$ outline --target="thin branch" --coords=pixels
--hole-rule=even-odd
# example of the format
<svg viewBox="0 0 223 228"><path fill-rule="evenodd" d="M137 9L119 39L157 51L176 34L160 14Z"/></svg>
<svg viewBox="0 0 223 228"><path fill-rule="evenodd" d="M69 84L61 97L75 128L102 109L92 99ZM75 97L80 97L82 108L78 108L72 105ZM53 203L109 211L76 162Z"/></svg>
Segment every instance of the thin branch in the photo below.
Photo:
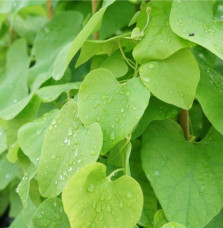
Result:
<svg viewBox="0 0 223 228"><path fill-rule="evenodd" d="M186 110L182 110L180 113L180 119L179 119L181 127L182 127L184 134L185 139L188 141L189 139L190 134L189 125L189 112Z"/></svg>
<svg viewBox="0 0 223 228"><path fill-rule="evenodd" d="M47 0L46 6L47 8L47 16L49 20L53 17L53 13L52 0Z"/></svg>
<svg viewBox="0 0 223 228"><path fill-rule="evenodd" d="M96 13L97 9L97 0L91 0L92 10L92 15ZM94 39L97 40L99 39L99 32L95 32L94 35Z"/></svg>
<svg viewBox="0 0 223 228"><path fill-rule="evenodd" d="M135 66L133 65L132 64L125 55L125 53L124 53L119 40L118 38L118 43L120 51L122 55L122 56L128 65L135 70Z"/></svg>

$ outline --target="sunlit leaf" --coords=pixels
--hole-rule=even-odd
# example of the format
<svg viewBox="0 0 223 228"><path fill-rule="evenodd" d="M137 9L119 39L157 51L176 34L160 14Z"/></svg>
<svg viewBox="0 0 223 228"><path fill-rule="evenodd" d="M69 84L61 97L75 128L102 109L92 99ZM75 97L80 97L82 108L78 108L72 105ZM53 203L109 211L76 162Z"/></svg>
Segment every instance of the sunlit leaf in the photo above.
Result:
<svg viewBox="0 0 223 228"><path fill-rule="evenodd" d="M132 178L128 176L123 176L114 181L112 181L108 176L106 179L106 167L102 164L98 163L94 163L82 169L70 179L63 192L62 197L64 208L70 222L71 227L91 227L89 226L101 227L105 226L110 227L133 227L137 222L141 213L143 200L142 192L138 183Z"/></svg>

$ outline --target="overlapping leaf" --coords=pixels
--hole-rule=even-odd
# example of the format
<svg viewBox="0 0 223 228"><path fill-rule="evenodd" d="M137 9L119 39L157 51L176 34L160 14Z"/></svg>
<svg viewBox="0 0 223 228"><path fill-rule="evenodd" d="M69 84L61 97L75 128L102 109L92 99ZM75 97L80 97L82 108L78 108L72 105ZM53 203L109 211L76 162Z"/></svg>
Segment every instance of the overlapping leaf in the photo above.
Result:
<svg viewBox="0 0 223 228"><path fill-rule="evenodd" d="M102 152L103 155L118 142L125 138L133 129L142 116L144 111L148 105L150 94L149 92L141 82L139 78L134 78L123 84L120 84L108 70L104 69L97 69L89 73L81 85L78 96L79 112L80 118L84 124L90 124L94 122L100 123L103 131L103 136L104 142Z"/></svg>
<svg viewBox="0 0 223 228"><path fill-rule="evenodd" d="M178 35L182 37L200 45L206 48L212 52L220 58L223 59L223 43L221 42L223 37L223 25L221 21L216 20L213 16L213 4L211 0L202 1L186 0L180 0L178 1L174 0L172 6L170 18L170 24L173 31Z"/></svg>
<svg viewBox="0 0 223 228"><path fill-rule="evenodd" d="M143 168L157 196L166 216L169 221L175 221L188 227L204 227L214 216L218 214L222 207L223 203L223 194L221 190L223 186L222 176L223 172L222 164L223 160L222 148L223 144L223 137L212 128L203 140L199 143L185 141L182 130L176 122L170 120L153 122L148 128L143 137L141 151L141 156Z"/></svg>
<svg viewBox="0 0 223 228"><path fill-rule="evenodd" d="M150 10L151 12L149 15L149 23L145 30L145 34L140 42L136 46L133 51L133 55L137 62L141 64L146 63L152 60L161 60L167 58L176 52L181 49L189 46L189 42L179 37L175 34L172 31L169 24L169 17L172 1L151 1L141 12L142 15L146 10ZM137 25L141 25L141 21L138 21ZM138 20L141 20L140 15Z"/></svg>
<svg viewBox="0 0 223 228"><path fill-rule="evenodd" d="M52 122L45 134L41 154L38 170L38 178L40 191L43 196L52 197L58 195L62 191L64 186L72 175L78 171L79 169L92 162L95 162L99 156L102 145L102 134L100 126L97 122L85 127L78 118L78 110L77 105L72 99L69 102L65 104Z"/></svg>
<svg viewBox="0 0 223 228"><path fill-rule="evenodd" d="M222 120L223 112L223 76L215 71L210 69L209 67L204 66L200 66L201 73L201 77L197 90L197 95L198 101L199 101L204 112L204 113L215 128L217 130L222 134L223 134L223 118Z"/></svg>
<svg viewBox="0 0 223 228"><path fill-rule="evenodd" d="M152 61L142 65L139 70L141 79L144 83L156 97L165 102L169 103L187 110L191 108L196 93L196 89L199 81L200 75L199 68L192 54L188 50L184 49L179 51L165 60L157 61Z"/></svg>
<svg viewBox="0 0 223 228"><path fill-rule="evenodd" d="M87 166L81 170L70 179L63 192L62 197L64 208L70 222L71 227L104 227L102 226L111 227L133 227L137 222L141 213L143 201L143 197L141 189L138 183L132 178L128 176L123 176L112 182L106 175L106 167L102 164L98 163L94 163Z"/></svg>

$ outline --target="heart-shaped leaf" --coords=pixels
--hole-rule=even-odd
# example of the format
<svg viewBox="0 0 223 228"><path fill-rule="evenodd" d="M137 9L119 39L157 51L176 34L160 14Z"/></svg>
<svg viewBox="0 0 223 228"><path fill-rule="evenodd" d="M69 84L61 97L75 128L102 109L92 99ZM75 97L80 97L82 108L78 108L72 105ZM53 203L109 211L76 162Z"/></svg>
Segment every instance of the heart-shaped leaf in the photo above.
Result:
<svg viewBox="0 0 223 228"><path fill-rule="evenodd" d="M173 31L178 35L182 37L200 45L206 48L218 56L219 58L223 59L223 44L222 40L223 36L223 25L221 21L214 20L213 11L213 4L212 0L201 1L187 0L174 0L172 6L170 18L170 24Z"/></svg>
<svg viewBox="0 0 223 228"><path fill-rule="evenodd" d="M131 79L126 83L120 84L108 70L104 69L98 69L90 72L86 77L81 85L78 96L79 112L80 118L84 124L90 124L94 122L99 122L102 128L104 143L103 145L102 154L104 154L118 142L125 138L132 130L142 116L144 111L148 104L150 95L149 91L145 87L138 77Z"/></svg>
<svg viewBox="0 0 223 228"><path fill-rule="evenodd" d="M106 177L106 167L102 164L98 163L94 163L82 169L70 179L62 194L62 199L65 211L68 216L69 221L72 228L77 227L87 227L133 227L137 222L141 214L143 203L143 197L141 189L138 183L132 178L128 176L123 176L113 181Z"/></svg>
<svg viewBox="0 0 223 228"><path fill-rule="evenodd" d="M188 50L184 49L175 53L175 54L164 60L158 61L152 61L148 63L141 65L140 70L139 68L140 76L144 83L150 90L153 94L161 100L167 103L172 104L187 110L191 108L195 95L197 85L199 81L200 75L199 68L192 54Z"/></svg>
<svg viewBox="0 0 223 228"><path fill-rule="evenodd" d="M98 123L94 123L89 126L84 127L78 117L78 111L77 104L72 100L71 100L65 104L52 122L45 134L41 154L38 170L38 180L40 189L40 193L44 196L52 197L58 195L62 190L64 186L72 175L78 171L79 169L88 164L97 160L102 146L102 134L101 129Z"/></svg>
<svg viewBox="0 0 223 228"><path fill-rule="evenodd" d="M223 203L223 195L221 190L223 187L223 165L222 167L223 157L222 151L223 143L223 137L216 131L212 128L200 143L185 141L182 130L177 123L171 120L157 121L150 124L143 137L141 151L141 156L143 168L151 184L168 220L178 222L189 228L203 228L212 218L218 214L222 207Z"/></svg>
<svg viewBox="0 0 223 228"><path fill-rule="evenodd" d="M151 1L144 10L141 11L141 15L145 10L145 14L148 6L151 12L149 15L150 18L149 23L145 30L145 34L141 41L137 44L133 51L133 55L137 62L141 64L146 63L152 60L161 60L167 58L177 51L181 49L189 46L189 42L179 37L175 34L172 31L169 24L169 17L172 1ZM141 22L139 21L137 25ZM139 18L140 20L140 15Z"/></svg>
<svg viewBox="0 0 223 228"><path fill-rule="evenodd" d="M206 116L213 125L217 131L218 130L222 135L223 133L223 117L222 119L223 113L223 76L215 71L210 69L209 67L203 66L200 65L201 75L201 79L198 86L196 95Z"/></svg>

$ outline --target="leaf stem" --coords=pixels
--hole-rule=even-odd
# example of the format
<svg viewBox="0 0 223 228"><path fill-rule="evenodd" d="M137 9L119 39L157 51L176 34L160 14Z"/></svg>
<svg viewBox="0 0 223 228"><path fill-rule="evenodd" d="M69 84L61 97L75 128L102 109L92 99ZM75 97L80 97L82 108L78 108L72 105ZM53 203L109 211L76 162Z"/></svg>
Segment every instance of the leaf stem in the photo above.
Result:
<svg viewBox="0 0 223 228"><path fill-rule="evenodd" d="M92 11L92 15L96 13L97 9L97 0L91 0ZM94 35L94 39L97 40L99 39L99 32L95 32Z"/></svg>
<svg viewBox="0 0 223 228"><path fill-rule="evenodd" d="M131 64L130 62L126 56L125 57L125 53L124 53L120 43L120 41L118 38L118 43L120 51L124 59L129 66L135 70L135 66L133 64L132 66L132 62Z"/></svg>
<svg viewBox="0 0 223 228"><path fill-rule="evenodd" d="M53 14L52 1L53 0L47 0L46 6L47 8L47 18L50 20L52 18Z"/></svg>
<svg viewBox="0 0 223 228"><path fill-rule="evenodd" d="M119 172L124 171L124 168L120 168L115 170L106 178L109 179L111 182L111 178L117 174Z"/></svg>
<svg viewBox="0 0 223 228"><path fill-rule="evenodd" d="M188 141L189 139L190 134L189 123L189 111L187 110L183 110L180 112L179 121L181 126L183 130L185 139Z"/></svg>

